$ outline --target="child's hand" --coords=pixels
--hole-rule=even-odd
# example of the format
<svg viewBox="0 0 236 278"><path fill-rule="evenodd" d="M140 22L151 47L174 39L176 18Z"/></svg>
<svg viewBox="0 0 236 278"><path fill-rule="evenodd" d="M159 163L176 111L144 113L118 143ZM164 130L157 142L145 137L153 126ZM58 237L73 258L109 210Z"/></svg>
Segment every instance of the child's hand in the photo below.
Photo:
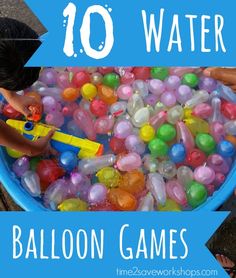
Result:
<svg viewBox="0 0 236 278"><path fill-rule="evenodd" d="M50 141L55 131L56 130L51 130L47 135L47 136L39 138L39 139L33 142L32 141L32 146L30 152L30 156L47 155L45 156L52 154L52 155L56 155L57 154L56 150L53 149L50 144Z"/></svg>
<svg viewBox="0 0 236 278"><path fill-rule="evenodd" d="M203 71L204 76L211 77L221 82L225 85L231 87L232 90L236 92L236 68L208 68Z"/></svg>
<svg viewBox="0 0 236 278"><path fill-rule="evenodd" d="M0 91L8 103L16 110L22 114L27 118L30 116L31 116L31 112L29 109L30 106L32 106L36 105L41 107L42 105L42 104L38 102L35 98L26 96L23 96L19 95L15 92L10 91L3 88L0 88Z"/></svg>
<svg viewBox="0 0 236 278"><path fill-rule="evenodd" d="M56 130L52 130L44 137L42 137L35 141L31 141L26 138L15 129L6 124L4 121L0 120L0 146L4 146L22 153L26 155L31 157L39 155L48 155L50 154L55 155L58 153L53 149L52 149L50 145L50 141L55 131Z"/></svg>
<svg viewBox="0 0 236 278"><path fill-rule="evenodd" d="M8 103L16 110L22 114L27 118L31 116L31 112L29 109L30 106L39 105L41 106L41 103L38 103L36 99L31 97L26 96L22 96L15 93L16 94L12 94L12 96L8 99Z"/></svg>

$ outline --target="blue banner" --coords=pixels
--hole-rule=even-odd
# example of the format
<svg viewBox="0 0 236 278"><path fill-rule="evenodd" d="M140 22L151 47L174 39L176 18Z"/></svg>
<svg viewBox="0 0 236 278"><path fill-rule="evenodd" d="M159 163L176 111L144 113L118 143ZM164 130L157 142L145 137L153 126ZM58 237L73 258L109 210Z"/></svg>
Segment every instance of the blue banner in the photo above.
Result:
<svg viewBox="0 0 236 278"><path fill-rule="evenodd" d="M102 277L106 278L135 276L146 277L228 277L204 244L228 215L226 212L184 213L94 213L90 213L1 213L0 218L1 222L0 227L0 273L1 277L22 277L26 278L39 277Z"/></svg>
<svg viewBox="0 0 236 278"><path fill-rule="evenodd" d="M26 0L26 2L48 30L48 34L44 38L42 45L27 65L32 66L107 66L111 65L124 66L152 66L156 65L165 66L236 66L236 37L233 29L236 24L235 9L235 1L231 0L177 0L131 0L127 1L121 0L117 1L107 0L49 0Z"/></svg>

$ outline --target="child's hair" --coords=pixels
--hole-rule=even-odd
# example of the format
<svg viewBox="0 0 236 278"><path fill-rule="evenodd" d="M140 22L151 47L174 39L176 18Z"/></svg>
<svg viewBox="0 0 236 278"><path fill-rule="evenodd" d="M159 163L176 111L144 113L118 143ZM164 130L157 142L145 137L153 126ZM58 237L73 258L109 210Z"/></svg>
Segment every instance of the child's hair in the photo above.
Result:
<svg viewBox="0 0 236 278"><path fill-rule="evenodd" d="M39 41L37 33L25 24L16 20L4 17L0 18L0 88L2 88L13 91L17 91L22 90L30 86L37 80L39 75L40 69L39 67L24 67L24 66L41 44L40 39Z"/></svg>

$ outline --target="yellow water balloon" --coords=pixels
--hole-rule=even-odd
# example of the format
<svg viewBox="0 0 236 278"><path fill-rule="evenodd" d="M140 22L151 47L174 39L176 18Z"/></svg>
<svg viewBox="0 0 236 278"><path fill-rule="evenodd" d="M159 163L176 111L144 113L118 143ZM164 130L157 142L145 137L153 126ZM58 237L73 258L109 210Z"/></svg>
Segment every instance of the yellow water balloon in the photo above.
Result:
<svg viewBox="0 0 236 278"><path fill-rule="evenodd" d="M171 199L167 199L165 204L163 205L159 204L157 208L158 210L159 211L167 212L166 211L180 212L182 211L180 206L173 200Z"/></svg>
<svg viewBox="0 0 236 278"><path fill-rule="evenodd" d="M16 158L18 158L22 157L24 154L15 150L8 148L6 148L7 153L10 157L18 159Z"/></svg>
<svg viewBox="0 0 236 278"><path fill-rule="evenodd" d="M110 188L117 187L119 184L121 179L121 175L118 170L117 170L112 167L106 167L97 172L96 176L97 176L99 182L103 184L107 187Z"/></svg>
<svg viewBox="0 0 236 278"><path fill-rule="evenodd" d="M78 198L72 198L64 201L58 206L58 209L61 211L67 212L72 211L86 211L88 210L88 206L87 203Z"/></svg>
<svg viewBox="0 0 236 278"><path fill-rule="evenodd" d="M194 136L195 136L200 133L209 133L210 129L208 122L205 121L199 118L195 117L191 117L184 120L185 123L188 128L192 134Z"/></svg>
<svg viewBox="0 0 236 278"><path fill-rule="evenodd" d="M143 126L142 126L140 130L139 135L142 141L146 142L150 142L155 136L155 130L151 125L147 124Z"/></svg>
<svg viewBox="0 0 236 278"><path fill-rule="evenodd" d="M81 89L81 94L83 98L89 101L93 100L96 97L97 93L97 88L94 84L90 83L87 83L83 85Z"/></svg>

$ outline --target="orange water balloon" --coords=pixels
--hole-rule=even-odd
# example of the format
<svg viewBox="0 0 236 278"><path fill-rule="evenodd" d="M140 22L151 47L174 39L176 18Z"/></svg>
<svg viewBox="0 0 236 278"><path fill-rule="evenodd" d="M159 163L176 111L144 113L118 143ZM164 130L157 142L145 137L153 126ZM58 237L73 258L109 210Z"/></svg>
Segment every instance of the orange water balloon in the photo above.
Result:
<svg viewBox="0 0 236 278"><path fill-rule="evenodd" d="M130 193L135 194L141 193L145 188L145 177L143 173L137 170L133 170L133 171L128 172L122 176L121 183L120 181L119 188L120 188Z"/></svg>
<svg viewBox="0 0 236 278"><path fill-rule="evenodd" d="M113 89L109 87L104 85L100 85L99 87L98 85L98 94L99 98L105 102L106 103L110 105L116 102L118 98Z"/></svg>
<svg viewBox="0 0 236 278"><path fill-rule="evenodd" d="M63 100L66 101L71 102L75 101L79 98L80 94L78 89L76 88L67 88L62 92L62 96L61 94Z"/></svg>
<svg viewBox="0 0 236 278"><path fill-rule="evenodd" d="M136 210L137 205L137 201L135 197L130 193L122 189L118 188L113 188L109 191L108 196L108 198L112 205L113 205L118 209L124 211L132 211Z"/></svg>

